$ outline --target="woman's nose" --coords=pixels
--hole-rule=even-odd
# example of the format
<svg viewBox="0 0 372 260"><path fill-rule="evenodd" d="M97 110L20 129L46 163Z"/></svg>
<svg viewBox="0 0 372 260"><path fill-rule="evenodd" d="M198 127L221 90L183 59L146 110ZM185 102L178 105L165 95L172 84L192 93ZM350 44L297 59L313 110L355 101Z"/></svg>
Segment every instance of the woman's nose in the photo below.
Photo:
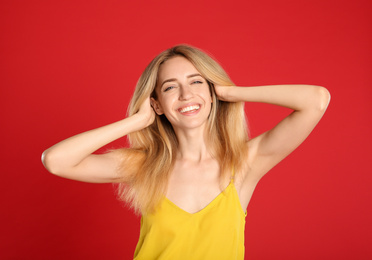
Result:
<svg viewBox="0 0 372 260"><path fill-rule="evenodd" d="M193 95L193 94L189 86L181 86L180 89L180 97L179 95L180 100L186 100L190 99Z"/></svg>

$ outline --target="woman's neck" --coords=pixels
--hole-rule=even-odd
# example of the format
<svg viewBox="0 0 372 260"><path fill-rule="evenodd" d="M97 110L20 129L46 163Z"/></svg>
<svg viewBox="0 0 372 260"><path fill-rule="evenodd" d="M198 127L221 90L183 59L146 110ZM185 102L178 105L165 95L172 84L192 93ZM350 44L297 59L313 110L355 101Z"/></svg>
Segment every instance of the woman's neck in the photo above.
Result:
<svg viewBox="0 0 372 260"><path fill-rule="evenodd" d="M175 131L178 141L178 150L177 159L183 159L190 160L195 162L199 162L205 159L209 159L211 157L210 153L210 149L208 149L207 140L204 127L199 127L201 128L176 130Z"/></svg>

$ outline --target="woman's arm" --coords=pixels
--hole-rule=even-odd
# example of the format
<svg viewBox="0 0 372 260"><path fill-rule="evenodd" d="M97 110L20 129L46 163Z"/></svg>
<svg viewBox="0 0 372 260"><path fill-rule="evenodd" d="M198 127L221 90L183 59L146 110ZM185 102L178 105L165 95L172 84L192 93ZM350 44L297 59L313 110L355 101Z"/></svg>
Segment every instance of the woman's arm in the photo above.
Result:
<svg viewBox="0 0 372 260"><path fill-rule="evenodd" d="M129 117L111 124L95 129L73 136L58 143L43 152L42 157L42 161L47 170L56 175L66 178L87 182L95 182L99 183L114 182L120 179L117 170L121 159L114 153L110 153L98 155L92 153L103 146L111 142L132 132L140 130L148 126L154 121L155 115L148 98L141 106L139 112Z"/></svg>
<svg viewBox="0 0 372 260"><path fill-rule="evenodd" d="M272 129L252 139L248 142L249 148L248 163L249 167L249 171L246 176L247 182L257 183L262 176L283 159L302 143L311 132L323 115L328 105L330 98L329 92L323 87L307 85L277 85L273 86L249 87L229 87L215 86L216 93L219 99L230 102L239 102L243 101L250 102L260 102L273 104L289 108L294 110L291 114L284 119Z"/></svg>

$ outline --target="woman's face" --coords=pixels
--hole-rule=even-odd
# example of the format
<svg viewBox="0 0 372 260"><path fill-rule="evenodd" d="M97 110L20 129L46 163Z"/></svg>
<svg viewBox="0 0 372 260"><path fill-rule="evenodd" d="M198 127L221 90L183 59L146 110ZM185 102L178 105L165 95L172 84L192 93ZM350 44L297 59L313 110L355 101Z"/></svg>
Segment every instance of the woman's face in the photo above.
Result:
<svg viewBox="0 0 372 260"><path fill-rule="evenodd" d="M152 103L155 110L159 115L164 114L173 126L175 128L194 128L204 126L207 120L211 110L211 104L212 100L209 86L207 82L193 65L185 57L177 56L168 60L161 65L159 69L157 87L156 85L157 100L152 98Z"/></svg>

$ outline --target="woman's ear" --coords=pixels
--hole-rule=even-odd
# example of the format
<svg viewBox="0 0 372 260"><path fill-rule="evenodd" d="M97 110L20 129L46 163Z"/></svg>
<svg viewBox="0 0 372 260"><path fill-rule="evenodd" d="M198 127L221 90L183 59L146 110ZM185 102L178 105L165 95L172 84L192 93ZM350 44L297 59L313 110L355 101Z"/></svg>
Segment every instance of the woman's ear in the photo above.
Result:
<svg viewBox="0 0 372 260"><path fill-rule="evenodd" d="M159 115L160 115L164 114L162 109L158 101L156 100L155 100L152 96L150 100L151 104L151 105L156 113Z"/></svg>

